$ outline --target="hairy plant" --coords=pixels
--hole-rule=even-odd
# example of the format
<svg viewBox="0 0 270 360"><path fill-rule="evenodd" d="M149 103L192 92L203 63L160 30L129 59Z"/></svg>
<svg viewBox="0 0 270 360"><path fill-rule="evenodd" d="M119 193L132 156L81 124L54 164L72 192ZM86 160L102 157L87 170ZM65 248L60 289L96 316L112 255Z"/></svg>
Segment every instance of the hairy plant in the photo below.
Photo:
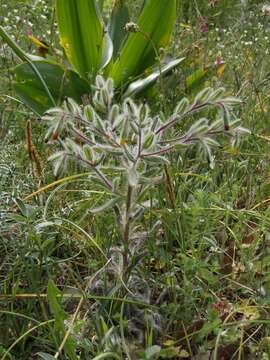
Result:
<svg viewBox="0 0 270 360"><path fill-rule="evenodd" d="M104 80L101 76L97 76L94 95L92 103L85 106L79 106L73 99L66 99L63 106L50 109L42 118L50 124L46 136L48 143L57 139L62 149L49 157L54 163L54 171L57 176L65 171L71 161L76 163L91 172L93 184L97 184L105 190L108 197L106 201L96 208L90 208L89 211L94 214L113 209L115 213L117 228L121 236L121 250L118 254L118 262L117 271L125 283L128 279L136 256L147 233L138 230L138 224L145 210L150 206L150 202L147 198L147 193L150 188L159 184L163 177L163 166L168 163L168 154L187 146L198 145L203 149L212 166L213 164L212 148L220 146L215 137L224 133L232 139L248 131L240 126L240 120L235 117L232 107L241 103L239 98L224 96L224 89L220 88L216 90L206 88L198 94L192 103L186 97L179 101L172 114L167 118L163 114L153 115L146 103L137 104L127 97L121 105L114 102L114 85L112 79ZM186 131L181 131L178 124L183 124L184 120L198 112L211 108L216 109L213 122L204 116L198 118Z"/></svg>

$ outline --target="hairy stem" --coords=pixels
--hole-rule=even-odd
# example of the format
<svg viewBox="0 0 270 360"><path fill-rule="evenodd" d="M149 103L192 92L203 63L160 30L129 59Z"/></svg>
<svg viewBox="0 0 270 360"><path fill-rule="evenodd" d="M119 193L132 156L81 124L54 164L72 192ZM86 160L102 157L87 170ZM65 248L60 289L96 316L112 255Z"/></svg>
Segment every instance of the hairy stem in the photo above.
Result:
<svg viewBox="0 0 270 360"><path fill-rule="evenodd" d="M128 187L127 194L126 202L125 217L124 221L123 242L123 279L125 283L128 279L128 263L129 247L130 227L131 223L130 219L130 215L132 200L133 191L133 187L129 185Z"/></svg>

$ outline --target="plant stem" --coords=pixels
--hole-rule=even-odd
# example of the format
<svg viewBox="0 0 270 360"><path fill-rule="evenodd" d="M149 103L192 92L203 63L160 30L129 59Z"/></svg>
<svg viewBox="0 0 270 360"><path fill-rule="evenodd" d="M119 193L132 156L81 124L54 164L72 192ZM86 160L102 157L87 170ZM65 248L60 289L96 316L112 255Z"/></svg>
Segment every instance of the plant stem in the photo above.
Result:
<svg viewBox="0 0 270 360"><path fill-rule="evenodd" d="M128 279L128 264L129 246L130 226L130 212L131 208L133 191L133 187L129 185L128 188L127 193L126 204L124 229L123 234L123 280L125 283Z"/></svg>

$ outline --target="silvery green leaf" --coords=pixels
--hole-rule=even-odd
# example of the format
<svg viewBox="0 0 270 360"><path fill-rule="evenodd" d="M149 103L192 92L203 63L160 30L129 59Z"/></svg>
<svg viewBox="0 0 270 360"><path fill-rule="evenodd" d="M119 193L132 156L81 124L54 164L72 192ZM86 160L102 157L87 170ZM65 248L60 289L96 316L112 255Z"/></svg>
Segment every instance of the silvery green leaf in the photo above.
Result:
<svg viewBox="0 0 270 360"><path fill-rule="evenodd" d="M53 161L57 160L65 155L67 153L64 151L61 151L57 152L51 155L48 159L48 161Z"/></svg>
<svg viewBox="0 0 270 360"><path fill-rule="evenodd" d="M101 91L102 103L103 103L105 108L108 108L109 104L110 106L110 101L111 101L110 97L106 88L103 88Z"/></svg>
<svg viewBox="0 0 270 360"><path fill-rule="evenodd" d="M181 115L185 113L188 109L190 105L190 103L188 99L187 98L183 98L177 105L174 110L174 114L177 115Z"/></svg>
<svg viewBox="0 0 270 360"><path fill-rule="evenodd" d="M251 131L249 129L239 126L234 129L232 130L240 134L251 134Z"/></svg>
<svg viewBox="0 0 270 360"><path fill-rule="evenodd" d="M104 124L104 121L99 117L101 116L97 115L95 117L95 126L99 129L104 130L102 131L106 131Z"/></svg>
<svg viewBox="0 0 270 360"><path fill-rule="evenodd" d="M81 109L79 105L71 98L67 98L64 103L64 108L65 108L67 112L69 112L74 115L77 116L81 115Z"/></svg>
<svg viewBox="0 0 270 360"><path fill-rule="evenodd" d="M209 146L206 141L205 143L202 139L203 150L204 149L207 159L209 163L210 168L213 169L215 165L214 158L214 157L211 150L210 146Z"/></svg>
<svg viewBox="0 0 270 360"><path fill-rule="evenodd" d="M89 104L84 107L84 115L87 120L91 123L95 122L95 119L96 113L93 107Z"/></svg>
<svg viewBox="0 0 270 360"><path fill-rule="evenodd" d="M83 152L87 160L92 161L93 161L93 154L92 147L90 145L86 144L83 147Z"/></svg>
<svg viewBox="0 0 270 360"><path fill-rule="evenodd" d="M154 143L155 137L153 132L151 132L147 133L144 137L143 144L143 148L146 149L150 148Z"/></svg>
<svg viewBox="0 0 270 360"><path fill-rule="evenodd" d="M115 120L113 125L113 129L114 131L120 128L123 124L125 118L123 114L119 114L121 115L117 116Z"/></svg>
<svg viewBox="0 0 270 360"><path fill-rule="evenodd" d="M59 226L62 225L62 221L60 219L56 219L52 221L45 221L40 223L35 226L35 228L38 232L44 229L45 228L57 225Z"/></svg>
<svg viewBox="0 0 270 360"><path fill-rule="evenodd" d="M241 123L242 122L241 119L237 118L231 121L230 122L230 128L234 128L239 126Z"/></svg>
<svg viewBox="0 0 270 360"><path fill-rule="evenodd" d="M192 125L188 131L188 135L189 134L192 136L198 136L203 133L207 131L209 128L208 124L208 120L205 118L200 118L196 123Z"/></svg>
<svg viewBox="0 0 270 360"><path fill-rule="evenodd" d="M104 104L102 96L100 92L97 92L94 96L93 101L95 108L98 112L100 112L105 113L107 109L106 106L106 104Z"/></svg>
<svg viewBox="0 0 270 360"><path fill-rule="evenodd" d="M81 146L75 143L72 139L68 138L67 138L64 143L64 146L66 150L71 152L75 154L76 155L81 155L83 152Z"/></svg>
<svg viewBox="0 0 270 360"><path fill-rule="evenodd" d="M159 116L156 116L152 119L151 124L151 131L155 132L155 129L159 128L162 124L160 119Z"/></svg>
<svg viewBox="0 0 270 360"><path fill-rule="evenodd" d="M51 126L47 131L45 135L45 142L47 143L49 140L50 139L52 138L52 135L54 131L54 126Z"/></svg>
<svg viewBox="0 0 270 360"><path fill-rule="evenodd" d="M220 147L220 145L217 141L212 138L208 137L204 137L203 141L205 141L203 142L210 146L216 147Z"/></svg>
<svg viewBox="0 0 270 360"><path fill-rule="evenodd" d="M99 166L104 160L106 158L106 154L102 153L102 154L98 156L94 153L96 152L93 152L94 156L94 164L95 166Z"/></svg>
<svg viewBox="0 0 270 360"><path fill-rule="evenodd" d="M139 110L137 106L131 98L126 98L123 104L123 106L124 112L130 116L138 117L139 111Z"/></svg>
<svg viewBox="0 0 270 360"><path fill-rule="evenodd" d="M103 170L111 172L117 173L122 172L126 172L126 167L118 165L116 166L112 165L109 165L105 166L101 166L100 168Z"/></svg>
<svg viewBox="0 0 270 360"><path fill-rule="evenodd" d="M134 121L131 121L130 124L131 129L133 130L136 135L140 134L139 133L139 128L138 124Z"/></svg>
<svg viewBox="0 0 270 360"><path fill-rule="evenodd" d="M68 119L65 117L66 118L61 119L56 122L54 127L53 130L53 137L57 137L58 138L61 134L64 129L65 129L67 124L66 123L64 120Z"/></svg>
<svg viewBox="0 0 270 360"><path fill-rule="evenodd" d="M64 156L60 157L56 160L54 162L54 176L58 177L61 173L65 172L67 164L67 159L65 154Z"/></svg>
<svg viewBox="0 0 270 360"><path fill-rule="evenodd" d="M120 144L121 145L127 144L126 143L128 139L129 133L129 120L125 117L121 127Z"/></svg>
<svg viewBox="0 0 270 360"><path fill-rule="evenodd" d="M97 75L96 78L96 87L101 89L102 88L105 86L105 82L104 78L100 75Z"/></svg>
<svg viewBox="0 0 270 360"><path fill-rule="evenodd" d="M114 177L113 182L112 180L113 186L114 191L119 188L120 184L121 184L121 180L120 176L118 177ZM126 169L122 169L125 170L126 172Z"/></svg>
<svg viewBox="0 0 270 360"><path fill-rule="evenodd" d="M135 158L131 152L129 150L128 146L124 145L123 144L124 154L127 158L128 160L134 163L135 163Z"/></svg>
<svg viewBox="0 0 270 360"><path fill-rule="evenodd" d="M211 98L213 92L212 88L208 87L206 88L205 88L198 93L195 98L194 103L198 104L199 103L207 102L209 98Z"/></svg>
<svg viewBox="0 0 270 360"><path fill-rule="evenodd" d="M114 83L112 78L108 78L107 81L106 85L108 92L109 93L112 98L114 94Z"/></svg>
<svg viewBox="0 0 270 360"><path fill-rule="evenodd" d="M95 146L94 149L100 151L104 151L111 154L117 155L121 155L123 154L123 150L119 147L115 147L107 145L102 144L98 144L98 146Z"/></svg>
<svg viewBox="0 0 270 360"><path fill-rule="evenodd" d="M182 149L187 147L188 146L190 145L184 142L180 141L174 144L175 151L176 150L182 150Z"/></svg>
<svg viewBox="0 0 270 360"><path fill-rule="evenodd" d="M231 106L243 104L243 101L240 99L236 97L230 96L223 98L221 101L225 104L229 106Z"/></svg>
<svg viewBox="0 0 270 360"><path fill-rule="evenodd" d="M46 118L47 115L54 115L61 114L59 115L63 114L63 108L59 107L53 107L55 108L48 109L42 117L42 119Z"/></svg>
<svg viewBox="0 0 270 360"><path fill-rule="evenodd" d="M209 125L209 131L215 131L220 130L224 127L224 123L222 118L219 118L219 119L215 121Z"/></svg>
<svg viewBox="0 0 270 360"><path fill-rule="evenodd" d="M144 160L148 162L149 163L157 164L160 163L165 163L169 164L169 160L164 156L157 155L153 155L149 154L149 156L144 156ZM147 154L148 153L144 154L147 155Z"/></svg>
<svg viewBox="0 0 270 360"><path fill-rule="evenodd" d="M115 104L111 107L109 114L109 123L110 121L112 128L114 125L114 124L120 113L120 109L119 105Z"/></svg>
<svg viewBox="0 0 270 360"><path fill-rule="evenodd" d="M149 106L146 104L141 104L141 106L139 108L139 117L138 115L140 123L143 123L148 119L150 111Z"/></svg>
<svg viewBox="0 0 270 360"><path fill-rule="evenodd" d="M219 99L224 95L225 91L225 89L221 87L217 89L212 92L208 98L208 101L212 101L212 102L217 100L218 99Z"/></svg>

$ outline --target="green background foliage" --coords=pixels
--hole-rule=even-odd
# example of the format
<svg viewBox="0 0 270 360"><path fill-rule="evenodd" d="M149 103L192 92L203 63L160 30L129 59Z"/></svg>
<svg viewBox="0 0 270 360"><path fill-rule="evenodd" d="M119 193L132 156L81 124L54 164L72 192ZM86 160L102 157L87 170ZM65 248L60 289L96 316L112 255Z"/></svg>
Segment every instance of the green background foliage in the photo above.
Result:
<svg viewBox="0 0 270 360"><path fill-rule="evenodd" d="M170 154L170 162L161 185L146 192L151 206L146 210L137 231L146 231L147 240L139 259L133 261L143 262L129 289L133 295L112 279L103 268L104 260L93 245L92 238L101 247L107 256L116 259L119 236L112 211L93 216L88 210L105 202L109 197L97 184L94 188L88 174L70 163L66 180L54 178L52 166L47 160L58 148L55 144L45 144L44 140L47 129L43 122L18 101L12 87L13 71L18 62L8 47L0 42L0 291L0 357L20 360L36 358L51 359L61 346L64 332L73 328L60 359L70 358L75 341L80 359L98 358L165 359L189 358L194 359L242 359L268 359L270 355L269 340L269 169L269 41L270 18L262 13L263 1L248 1L244 8L239 1L218 1L214 7L208 7L209 1L178 1L177 19L172 41L166 50L174 57L186 57L185 62L147 94L152 110L168 116L183 96L193 100L197 91L206 86L225 87L227 95L236 95L244 101L237 113L246 128L250 129L251 135L233 142L220 138L221 147L214 151L215 166L211 168L202 150L195 147L183 149L178 154ZM55 48L60 49L56 28L56 18L50 1L41 0L17 1L0 0L0 21L22 48L30 52L37 52L37 48L27 36L29 30ZM35 162L30 158L25 142L25 125L29 118L32 124L32 140L42 162L43 176L38 176ZM140 11L142 0L128 5L134 18ZM186 79L197 73L205 76L197 76L194 88L187 88ZM204 17L208 27L208 33L200 32L199 15ZM219 74L214 64L219 56L226 67ZM194 115L190 122L179 124L179 130L184 131L198 118ZM157 220L161 225L156 231L150 232ZM104 3L109 15L110 1ZM37 227L46 218L46 223Z"/></svg>

